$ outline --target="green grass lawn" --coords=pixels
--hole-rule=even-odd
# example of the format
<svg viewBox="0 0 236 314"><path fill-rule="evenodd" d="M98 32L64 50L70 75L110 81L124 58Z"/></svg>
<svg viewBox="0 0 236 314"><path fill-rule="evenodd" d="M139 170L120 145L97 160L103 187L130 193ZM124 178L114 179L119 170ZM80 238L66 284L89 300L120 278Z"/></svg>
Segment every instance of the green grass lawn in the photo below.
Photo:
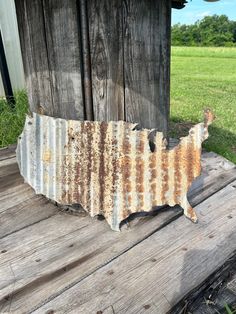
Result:
<svg viewBox="0 0 236 314"><path fill-rule="evenodd" d="M172 47L171 80L171 111L170 136L178 136L185 135L192 123L202 121L203 110L208 107L212 109L216 115L216 119L209 129L210 135L209 139L204 143L204 147L210 151L214 151L222 155L236 164L236 48L224 48Z"/></svg>
<svg viewBox="0 0 236 314"><path fill-rule="evenodd" d="M25 91L19 91L15 93L15 99L16 103L15 107L11 106L7 103L5 99L0 99L0 147L5 147L11 144L16 143L17 139L23 128L26 114L28 110L28 103L27 96Z"/></svg>

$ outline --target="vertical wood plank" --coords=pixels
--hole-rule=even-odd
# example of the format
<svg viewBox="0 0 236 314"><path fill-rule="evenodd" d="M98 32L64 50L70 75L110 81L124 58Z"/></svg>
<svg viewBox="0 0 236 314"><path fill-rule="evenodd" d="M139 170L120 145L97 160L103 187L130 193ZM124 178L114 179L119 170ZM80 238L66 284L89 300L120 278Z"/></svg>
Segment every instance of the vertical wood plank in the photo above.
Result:
<svg viewBox="0 0 236 314"><path fill-rule="evenodd" d="M86 120L94 120L93 106L92 97L92 90L91 67L90 49L89 36L89 27L88 23L87 4L87 0L79 0L80 20L81 35L82 55L82 73L84 96L84 104Z"/></svg>
<svg viewBox="0 0 236 314"><path fill-rule="evenodd" d="M124 92L123 69L123 44L122 39L123 35L122 14L122 0L88 0L88 12L89 30L90 42L91 60L92 82L93 103L94 115L94 120L103 120L107 121L112 120L124 120Z"/></svg>
<svg viewBox="0 0 236 314"><path fill-rule="evenodd" d="M75 0L70 0L66 1L60 0L15 0L19 29L25 73L30 105L31 110L53 116L70 119L84 119L83 96L82 89L81 70L79 24L77 5Z"/></svg>
<svg viewBox="0 0 236 314"><path fill-rule="evenodd" d="M171 6L171 0L160 0L161 7L160 12L160 48L159 52L160 56L160 67L159 90L160 92L159 97L158 108L159 118L156 125L158 130L163 132L167 138L170 109L170 73L171 51L171 11L172 13Z"/></svg>
<svg viewBox="0 0 236 314"><path fill-rule="evenodd" d="M169 75L170 50L171 4L170 0L149 1L145 0L124 0L124 57L125 79L125 104L126 120L132 122L138 122L142 127L151 128L156 128L166 134L167 128L169 111L170 73Z"/></svg>
<svg viewBox="0 0 236 314"><path fill-rule="evenodd" d="M48 115L53 113L51 109L52 103L52 99L49 73L48 68L48 59L45 38L43 17L41 0L15 0L16 9L18 24L21 46L24 68L26 83L31 111L39 111L42 105Z"/></svg>
<svg viewBox="0 0 236 314"><path fill-rule="evenodd" d="M80 30L78 11L76 0L43 0L45 29L46 33L46 41L49 63L54 109L53 115L68 119L74 119L83 120L84 118L83 98L81 72L81 45L79 28Z"/></svg>

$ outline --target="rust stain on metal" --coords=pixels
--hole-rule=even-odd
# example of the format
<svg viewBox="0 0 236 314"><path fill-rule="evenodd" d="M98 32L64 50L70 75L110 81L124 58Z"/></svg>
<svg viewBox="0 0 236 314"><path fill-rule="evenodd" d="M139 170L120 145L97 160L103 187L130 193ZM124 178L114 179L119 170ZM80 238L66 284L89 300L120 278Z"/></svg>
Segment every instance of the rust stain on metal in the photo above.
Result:
<svg viewBox="0 0 236 314"><path fill-rule="evenodd" d="M51 152L48 148L48 150L45 150L43 153L43 157L42 158L43 162L47 162L45 163L50 162L51 162Z"/></svg>
<svg viewBox="0 0 236 314"><path fill-rule="evenodd" d="M187 197L188 190L194 179L201 174L201 144L208 136L208 125L213 121L214 117L211 111L207 110L205 114L204 122L196 125L191 128L188 136L181 138L179 144L171 149L167 149L167 144L161 132L152 133L152 150L150 144L150 129L135 130L135 124L120 121L115 122L81 121L58 119L34 113L32 117L27 117L24 130L19 139L17 150L17 157L21 173L27 182L35 189L36 193L40 193L57 202L65 205L80 204L91 216L103 215L113 230L119 230L120 222L131 214L136 212L152 210L154 206L168 205L172 206L179 204L184 210L184 214L194 222L198 221L194 210L188 202Z"/></svg>

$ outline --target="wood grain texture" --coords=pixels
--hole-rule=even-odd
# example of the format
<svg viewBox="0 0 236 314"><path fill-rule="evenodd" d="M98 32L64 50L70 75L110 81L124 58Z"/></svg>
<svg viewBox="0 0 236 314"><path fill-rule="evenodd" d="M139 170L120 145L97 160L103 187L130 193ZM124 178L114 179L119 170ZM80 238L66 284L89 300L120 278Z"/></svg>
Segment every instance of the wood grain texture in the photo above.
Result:
<svg viewBox="0 0 236 314"><path fill-rule="evenodd" d="M28 184L24 184L22 177L20 176L18 167L16 163L15 157L6 159L4 158L0 163L0 205L1 203L0 212L0 222L1 226L0 231L0 238L4 237L25 227L34 224L55 214L58 210L56 206L55 206L45 198L36 194ZM6 150L6 156L9 154ZM44 210L40 209L44 208Z"/></svg>
<svg viewBox="0 0 236 314"><path fill-rule="evenodd" d="M33 192L31 187L26 184L22 182L22 183L13 187L10 187L4 191L0 193L0 200L1 206L0 213L14 206L17 206L19 203L28 199L34 195L34 192Z"/></svg>
<svg viewBox="0 0 236 314"><path fill-rule="evenodd" d="M0 238L5 237L10 234L28 226L37 223L42 220L46 219L50 217L58 212L58 208L45 198L41 196L35 196L31 189L31 196L15 205L5 210L0 213L0 221L1 225L0 234ZM44 208L44 210L41 209Z"/></svg>
<svg viewBox="0 0 236 314"><path fill-rule="evenodd" d="M43 13L42 0L17 0L15 1L18 24L21 46L23 61L26 83L30 107L31 111L38 112L42 107L46 114L52 115L53 101L51 91L49 64L47 47L46 45L45 30Z"/></svg>
<svg viewBox="0 0 236 314"><path fill-rule="evenodd" d="M81 36L82 55L83 71L82 79L83 79L84 102L85 114L86 120L94 120L93 104L92 95L92 90L91 67L90 47L89 34L89 26L87 8L87 0L79 0L78 2L80 22Z"/></svg>
<svg viewBox="0 0 236 314"><path fill-rule="evenodd" d="M236 204L235 181L197 206L197 210L199 214L199 224L195 225L183 217L181 217L144 240L126 252L97 271L40 308L36 313L41 313L50 310L63 313L96 313L112 307L115 313L143 313L146 309L145 313L166 313L186 294L200 283L222 264L236 250L236 235L235 224Z"/></svg>
<svg viewBox="0 0 236 314"><path fill-rule="evenodd" d="M170 314L175 314L184 313L201 314L207 314L226 313L225 304L229 306L232 311L236 309L236 303L235 305L236 297L236 251L217 271L212 274L198 287L182 300L171 310Z"/></svg>
<svg viewBox="0 0 236 314"><path fill-rule="evenodd" d="M89 35L90 41L91 63L92 88L93 100L94 119L107 121L114 120L124 120L124 86L123 63L123 31L122 8L122 0L104 0L100 1L96 0L88 0L87 8L88 8Z"/></svg>
<svg viewBox="0 0 236 314"><path fill-rule="evenodd" d="M191 188L188 193L188 198L192 199L192 202L197 204L206 199L209 195L213 195L217 190L214 188L216 187L214 183L216 172L217 174L217 185L222 187L225 186L233 181L235 177L234 175L236 168L235 164L225 159L213 152L205 152L202 156L201 162L202 166L202 172L200 177L192 183ZM198 189L198 193L194 193L196 187ZM199 184L202 179L202 184L203 185ZM200 189L199 186L200 185Z"/></svg>
<svg viewBox="0 0 236 314"><path fill-rule="evenodd" d="M64 0L51 0L47 1L41 0L16 0L16 7L20 37L29 101L31 110L53 116L70 119L84 119L83 96L82 92L81 69L79 27L76 0L62 1Z"/></svg>
<svg viewBox="0 0 236 314"><path fill-rule="evenodd" d="M19 170L18 166L16 162L16 158L14 157L13 157L1 161L0 174L0 178L10 174L13 173L19 172Z"/></svg>
<svg viewBox="0 0 236 314"><path fill-rule="evenodd" d="M46 282L48 276L53 279L52 269L54 269L57 264L57 272L61 266L66 267L66 251L68 251L68 258L70 259L73 254L74 249L69 246L74 240L74 232L86 226L86 222L84 219L79 225L72 215L67 217L67 223L65 220L65 215L59 214L44 220L43 220L38 223L11 234L7 237L0 239L2 251L0 266L1 277L0 284L1 288L0 293L0 297L2 302L12 289L19 292L23 286L30 289L35 286L31 285L32 281L35 285ZM58 265L57 259L62 253L62 248L64 252L64 265L61 259ZM46 260L47 250L53 249L50 255L50 260ZM22 306L22 310L26 310L26 306ZM55 226L60 225L56 232ZM2 303L0 307L3 312ZM21 272L17 271L21 268ZM66 244L70 241L68 245Z"/></svg>
<svg viewBox="0 0 236 314"><path fill-rule="evenodd" d="M0 179L0 193L2 196L2 193L8 193L8 191L11 187L12 188L16 187L24 182L23 178L20 176L19 171L20 170L16 170L16 172L12 172L11 167L8 167L10 173L4 176L1 176ZM9 196L10 198L10 195Z"/></svg>
<svg viewBox="0 0 236 314"><path fill-rule="evenodd" d="M144 0L104 0L100 1L96 0L81 1L71 0L15 0L29 100L31 110L53 116L70 119L90 119L107 121L114 120L124 120L139 123L141 127L150 128L155 128L167 134L169 111L170 73L170 30L171 0L148 1Z"/></svg>
<svg viewBox="0 0 236 314"><path fill-rule="evenodd" d="M112 232L105 221L101 222L86 216L79 218L65 215L59 219L57 215L25 228L4 238L5 247L10 257L5 259L2 265L3 272L1 276L5 278L1 296L0 307L6 311L11 307L12 312L22 311L29 312L43 304L46 300L54 298L65 290L92 274L98 269L124 253L154 233L158 233L167 224L181 215L183 211L179 208L160 211L155 217L140 217L132 222L132 228L123 228L121 233ZM230 163L229 169L225 170L220 162L216 164L212 161L218 158L213 154L205 153L202 158L205 164L204 179L199 179L199 184L195 184L191 193L190 200L200 193L206 181L205 198L208 190L208 196L220 190L226 183L218 179L222 172L231 175L231 181L236 178L236 171ZM22 218L26 223L29 212L29 203L22 202L26 207L26 215L13 216L12 225L16 222L21 223ZM20 251L12 250L13 237L17 237L22 246ZM15 278L9 275L9 259L10 259ZM37 204L33 203L32 207L38 208ZM47 213L47 207L41 211ZM221 163L226 161L220 157ZM201 198L197 198L197 202L201 202ZM230 179L226 175L227 183ZM24 212L24 205L20 212ZM191 226L196 227L186 220ZM64 230L63 237L60 233ZM54 233L54 239L50 238ZM198 203L192 202L194 206ZM31 252L26 254L25 250ZM35 241L32 243L32 236ZM37 259L38 262L31 262ZM4 275L5 271L8 277ZM8 294L9 298L5 299Z"/></svg>
<svg viewBox="0 0 236 314"><path fill-rule="evenodd" d="M83 120L85 118L84 114L81 71L81 50L80 27L78 12L77 1L73 0L66 1L60 0L43 0L43 10L45 27L46 43L49 62L49 67L51 83L51 88L53 100L53 116L69 119Z"/></svg>
<svg viewBox="0 0 236 314"><path fill-rule="evenodd" d="M170 80L170 31L171 19L170 12L171 0L150 1L142 0L137 1L127 0L124 3L124 64L125 86L125 117L127 121L140 123L141 126L147 128L156 128L161 131L166 135L168 126L169 106Z"/></svg>
<svg viewBox="0 0 236 314"><path fill-rule="evenodd" d="M14 145L9 145L9 146L4 148L0 148L0 161L10 158L15 157L16 144L12 144Z"/></svg>

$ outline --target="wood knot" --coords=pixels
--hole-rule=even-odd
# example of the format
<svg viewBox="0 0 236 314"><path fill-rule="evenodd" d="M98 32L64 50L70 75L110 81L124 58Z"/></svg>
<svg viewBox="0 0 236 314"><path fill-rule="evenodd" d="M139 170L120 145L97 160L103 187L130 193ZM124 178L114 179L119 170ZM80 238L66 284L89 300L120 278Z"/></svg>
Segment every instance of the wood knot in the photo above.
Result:
<svg viewBox="0 0 236 314"><path fill-rule="evenodd" d="M145 310L149 309L151 306L148 304L147 304L143 306Z"/></svg>

